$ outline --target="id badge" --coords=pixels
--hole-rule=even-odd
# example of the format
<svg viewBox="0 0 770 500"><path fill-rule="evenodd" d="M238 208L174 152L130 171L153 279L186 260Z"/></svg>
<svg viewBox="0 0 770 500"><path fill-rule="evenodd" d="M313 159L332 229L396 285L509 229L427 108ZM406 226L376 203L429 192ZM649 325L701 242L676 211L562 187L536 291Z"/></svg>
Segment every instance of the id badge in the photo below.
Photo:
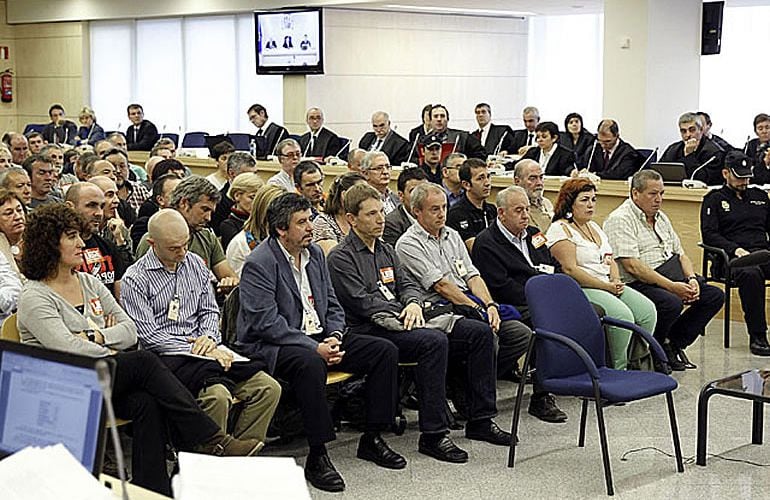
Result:
<svg viewBox="0 0 770 500"><path fill-rule="evenodd" d="M95 316L101 316L103 313L103 307L101 302L99 298L98 297L96 298L90 299L90 306L92 311Z"/></svg>
<svg viewBox="0 0 770 500"><path fill-rule="evenodd" d="M395 300L395 297L388 287L383 283L380 281L378 281L378 286L379 290L387 301L391 301Z"/></svg>
<svg viewBox="0 0 770 500"><path fill-rule="evenodd" d="M169 320L174 322L178 321L179 317L180 302L178 298L176 297L171 300L169 304L167 316Z"/></svg>
<svg viewBox="0 0 770 500"><path fill-rule="evenodd" d="M549 265L545 264L540 264L536 266L537 270L545 274L552 274L556 271L555 270L554 266Z"/></svg>
<svg viewBox="0 0 770 500"><path fill-rule="evenodd" d="M456 259L454 263L456 272L457 272L460 277L463 277L467 275L467 271L463 262L462 259Z"/></svg>
<svg viewBox="0 0 770 500"><path fill-rule="evenodd" d="M543 232L539 232L534 235L533 235L531 239L533 247L536 249L538 249L543 246L547 242L546 237L541 233Z"/></svg>

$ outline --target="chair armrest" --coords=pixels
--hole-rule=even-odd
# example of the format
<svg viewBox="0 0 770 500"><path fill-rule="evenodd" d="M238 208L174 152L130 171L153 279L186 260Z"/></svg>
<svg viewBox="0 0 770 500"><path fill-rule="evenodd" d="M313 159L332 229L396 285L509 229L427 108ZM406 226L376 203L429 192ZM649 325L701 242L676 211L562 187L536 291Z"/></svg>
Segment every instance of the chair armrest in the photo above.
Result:
<svg viewBox="0 0 770 500"><path fill-rule="evenodd" d="M575 341L569 338L559 334L542 329L535 328L534 332L536 336L539 336L545 339L554 341L562 344L574 352L581 360L593 379L599 379L599 374L598 369L587 351Z"/></svg>
<svg viewBox="0 0 770 500"><path fill-rule="evenodd" d="M707 252L709 252L714 254L721 258L725 264L729 264L730 258L724 249L706 244L702 242L698 242L698 245L703 248Z"/></svg>
<svg viewBox="0 0 770 500"><path fill-rule="evenodd" d="M633 333L642 337L648 344L655 358L659 361L668 362L667 356L658 342L650 333L633 323L608 316L605 316L599 319L602 323L627 329Z"/></svg>

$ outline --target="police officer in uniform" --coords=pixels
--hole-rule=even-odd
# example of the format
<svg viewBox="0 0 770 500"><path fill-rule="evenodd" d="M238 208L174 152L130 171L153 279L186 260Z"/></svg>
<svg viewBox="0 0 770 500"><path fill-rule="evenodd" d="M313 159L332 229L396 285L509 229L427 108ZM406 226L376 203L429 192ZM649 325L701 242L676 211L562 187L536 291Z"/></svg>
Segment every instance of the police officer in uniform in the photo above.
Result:
<svg viewBox="0 0 770 500"><path fill-rule="evenodd" d="M769 250L768 236L770 229L770 201L767 193L760 189L748 186L753 174L751 159L740 151L731 151L726 155L722 174L725 180L724 186L707 194L704 198L701 209L701 230L704 243L724 249L730 258L742 257L758 250ZM736 268L732 271L738 287L745 319L750 339L750 352L758 356L770 356L770 346L767 339L767 325L765 309L766 296L765 281L770 275L770 262L759 265Z"/></svg>

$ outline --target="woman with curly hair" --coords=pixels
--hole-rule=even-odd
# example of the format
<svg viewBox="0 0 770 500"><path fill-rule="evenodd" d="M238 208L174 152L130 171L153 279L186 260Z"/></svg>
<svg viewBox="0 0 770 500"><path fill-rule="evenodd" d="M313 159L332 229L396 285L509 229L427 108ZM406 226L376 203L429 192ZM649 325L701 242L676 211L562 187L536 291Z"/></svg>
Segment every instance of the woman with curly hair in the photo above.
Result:
<svg viewBox="0 0 770 500"><path fill-rule="evenodd" d="M650 333L654 331L657 315L654 303L640 293L622 283L608 238L599 225L593 219L596 203L596 186L585 177L567 180L560 189L554 211L553 223L546 232L546 240L552 254L561 264L563 272L577 281L581 286L589 301L603 308L608 316L635 323ZM631 334L628 330L613 326L608 328L609 332L607 341L610 349L610 364L617 369L626 369L628 362L628 350Z"/></svg>
<svg viewBox="0 0 770 500"><path fill-rule="evenodd" d="M82 264L84 243L81 236L85 223L75 210L63 204L55 203L39 207L30 215L23 237L25 246L21 262L21 270L29 280L25 285L19 300L17 321L22 342L51 349L93 357L111 356L116 365L113 389L113 399L116 415L120 418L133 420L134 433L132 459L133 483L170 496L170 484L166 469L165 450L168 428L179 448L205 453L231 455L250 455L256 453L262 444L256 440L237 440L223 433L217 424L201 411L190 393L155 355L146 351L118 352L136 345L136 327L103 284L96 277L73 270Z"/></svg>

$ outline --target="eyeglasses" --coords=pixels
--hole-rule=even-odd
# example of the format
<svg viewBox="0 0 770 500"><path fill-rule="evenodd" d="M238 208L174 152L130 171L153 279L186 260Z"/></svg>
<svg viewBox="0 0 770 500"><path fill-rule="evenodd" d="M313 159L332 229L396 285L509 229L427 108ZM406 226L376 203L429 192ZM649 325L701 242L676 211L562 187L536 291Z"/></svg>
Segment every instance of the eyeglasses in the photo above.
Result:
<svg viewBox="0 0 770 500"><path fill-rule="evenodd" d="M284 153L279 154L279 156L289 158L301 158L301 152L288 152L290 153L282 154Z"/></svg>
<svg viewBox="0 0 770 500"><path fill-rule="evenodd" d="M382 165L375 167L368 168L367 171L378 172L382 172L386 169L391 171L392 167L390 164L384 164L386 165Z"/></svg>

